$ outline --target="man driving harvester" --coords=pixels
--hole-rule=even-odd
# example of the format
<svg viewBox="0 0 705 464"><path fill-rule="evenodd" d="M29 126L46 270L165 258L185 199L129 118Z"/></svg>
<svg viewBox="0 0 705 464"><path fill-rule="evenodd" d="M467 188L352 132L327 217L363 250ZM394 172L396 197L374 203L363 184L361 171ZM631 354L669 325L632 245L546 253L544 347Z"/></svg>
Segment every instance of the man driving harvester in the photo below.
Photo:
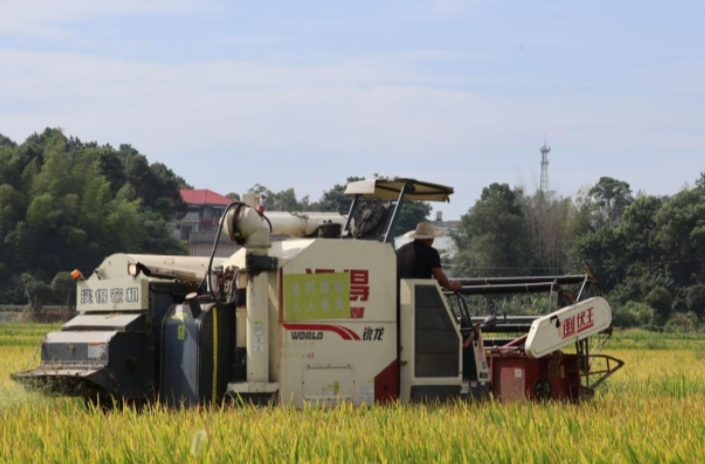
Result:
<svg viewBox="0 0 705 464"><path fill-rule="evenodd" d="M420 222L413 233L405 236L415 239L413 241L400 247L397 251L397 279L429 279L434 278L439 282L440 286L448 290L457 291L462 288L461 282L455 281L450 281L442 270L440 255L437 249L432 247L436 234L434 226L429 222Z"/></svg>

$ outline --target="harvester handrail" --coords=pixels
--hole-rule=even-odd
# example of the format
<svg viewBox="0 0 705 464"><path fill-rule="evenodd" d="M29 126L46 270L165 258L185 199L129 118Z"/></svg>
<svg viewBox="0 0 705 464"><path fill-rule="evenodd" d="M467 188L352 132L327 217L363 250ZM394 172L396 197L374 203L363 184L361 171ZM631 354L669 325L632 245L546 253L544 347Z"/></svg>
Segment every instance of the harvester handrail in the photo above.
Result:
<svg viewBox="0 0 705 464"><path fill-rule="evenodd" d="M588 278L588 274L577 274L575 275L532 276L497 277L459 277L452 279L460 282L464 285L486 285L509 284L544 283L553 282L564 285L581 283Z"/></svg>

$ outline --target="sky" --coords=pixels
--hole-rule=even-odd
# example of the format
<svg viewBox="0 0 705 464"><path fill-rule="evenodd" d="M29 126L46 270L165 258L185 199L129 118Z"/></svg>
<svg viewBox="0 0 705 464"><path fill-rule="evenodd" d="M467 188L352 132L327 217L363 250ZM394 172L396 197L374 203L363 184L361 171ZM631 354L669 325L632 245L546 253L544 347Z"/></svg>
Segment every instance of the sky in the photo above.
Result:
<svg viewBox="0 0 705 464"><path fill-rule="evenodd" d="M18 142L51 126L87 142L133 145L152 162L163 162L194 187L241 194L258 182L274 191L292 188L316 201L324 191L352 176L405 176L455 187L450 204L432 204L447 219L459 219L493 181L534 190L540 184L540 145L551 145L549 172L551 188L567 197L607 176L628 182L634 191L657 195L673 194L694 181L705 168L705 1L603 1L383 0L346 2L304 1L125 0L106 2L91 0L0 0L0 133Z"/></svg>

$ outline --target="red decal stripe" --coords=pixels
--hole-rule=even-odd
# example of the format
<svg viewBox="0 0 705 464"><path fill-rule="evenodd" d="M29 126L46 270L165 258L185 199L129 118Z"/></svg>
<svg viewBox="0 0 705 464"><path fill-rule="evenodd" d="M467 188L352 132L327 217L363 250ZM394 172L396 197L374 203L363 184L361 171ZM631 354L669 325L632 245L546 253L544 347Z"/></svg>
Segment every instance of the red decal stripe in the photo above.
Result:
<svg viewBox="0 0 705 464"><path fill-rule="evenodd" d="M359 335L350 329L346 327L342 326L335 326L349 333L352 338L352 339L356 340L360 340L360 339Z"/></svg>
<svg viewBox="0 0 705 464"><path fill-rule="evenodd" d="M284 327L288 330L315 331L331 331L338 334L345 340L360 340L360 337L349 329L340 326L325 324L286 324L285 322Z"/></svg>
<svg viewBox="0 0 705 464"><path fill-rule="evenodd" d="M375 402L380 403L391 403L398 398L399 390L399 369L398 360L395 359L392 363L377 375L374 379L374 388Z"/></svg>
<svg viewBox="0 0 705 464"><path fill-rule="evenodd" d="M580 333L591 328L595 326L594 322L591 323L582 327L578 330L577 329L577 333Z"/></svg>

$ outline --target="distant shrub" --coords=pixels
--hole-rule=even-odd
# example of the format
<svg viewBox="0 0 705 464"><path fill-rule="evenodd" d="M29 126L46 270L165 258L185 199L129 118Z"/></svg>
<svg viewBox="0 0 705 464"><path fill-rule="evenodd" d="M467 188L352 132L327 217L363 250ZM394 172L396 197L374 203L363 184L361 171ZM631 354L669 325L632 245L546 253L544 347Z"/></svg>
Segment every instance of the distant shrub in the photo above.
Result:
<svg viewBox="0 0 705 464"><path fill-rule="evenodd" d="M697 315L692 312L687 313L674 313L664 326L664 332L687 333L696 331L699 327L699 321Z"/></svg>
<svg viewBox="0 0 705 464"><path fill-rule="evenodd" d="M673 298L670 292L664 286L659 286L650 291L646 296L644 302L655 310L655 319L657 324L662 325L667 321L670 316L673 302Z"/></svg>
<svg viewBox="0 0 705 464"><path fill-rule="evenodd" d="M686 303L690 311L694 312L697 316L702 318L705 314L705 284L697 284L688 288L686 292Z"/></svg>
<svg viewBox="0 0 705 464"><path fill-rule="evenodd" d="M616 327L626 328L639 327L644 327L648 325L653 321L654 315L654 310L645 303L630 301L623 305L613 308L613 325Z"/></svg>

